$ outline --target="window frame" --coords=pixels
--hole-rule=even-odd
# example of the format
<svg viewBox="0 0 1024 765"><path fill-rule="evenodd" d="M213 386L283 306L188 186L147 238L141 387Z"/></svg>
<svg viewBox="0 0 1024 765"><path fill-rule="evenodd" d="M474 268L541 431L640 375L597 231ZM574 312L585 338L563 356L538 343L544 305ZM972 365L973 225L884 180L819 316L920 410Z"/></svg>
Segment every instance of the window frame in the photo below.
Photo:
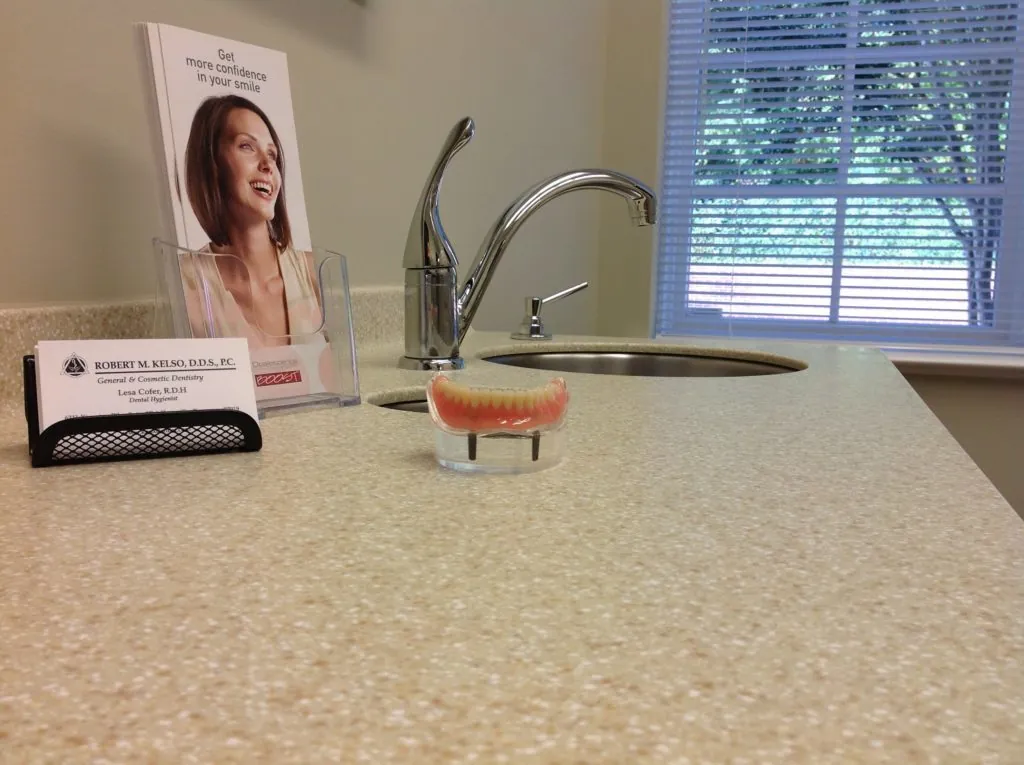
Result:
<svg viewBox="0 0 1024 765"><path fill-rule="evenodd" d="M659 154L661 186L652 312L653 336L666 338L690 335L729 335L759 338L822 340L926 348L978 348L1024 353L1024 227L1015 223L1024 218L1024 8L1019 8L1018 37L1014 44L993 45L985 50L985 57L1003 55L1014 59L1007 116L1008 135L1002 188L992 191L979 184L977 196L998 196L1004 201L995 284L995 314L992 328L897 322L873 321L867 322L711 316L696 318L688 311L692 257L688 249L694 223L694 199L797 197L837 199L837 214L846 198L891 197L935 197L945 189L964 196L966 186L900 186L898 194L890 184L846 183L831 185L721 187L697 185L694 174L700 130L703 69L709 57L703 53L706 0L669 0L666 16L665 64ZM853 106L852 63L893 60L892 51L853 48L850 23L845 48L829 49L829 53L842 58L845 66L841 133L850 133L849 111ZM789 52L777 51L713 55L715 69L736 66L820 60L821 49ZM686 158L689 179L666 172L669 152ZM963 46L947 45L933 55L941 61L972 50ZM842 267L842 237L836 237L833 271ZM848 161L849 136L841 138L840 162ZM682 268L682 275L672 277L673 287L667 288L666 270ZM842 282L834 280L829 298L835 306ZM685 248L685 254L670 258L665 255L672 248ZM848 0L855 7L859 0Z"/></svg>

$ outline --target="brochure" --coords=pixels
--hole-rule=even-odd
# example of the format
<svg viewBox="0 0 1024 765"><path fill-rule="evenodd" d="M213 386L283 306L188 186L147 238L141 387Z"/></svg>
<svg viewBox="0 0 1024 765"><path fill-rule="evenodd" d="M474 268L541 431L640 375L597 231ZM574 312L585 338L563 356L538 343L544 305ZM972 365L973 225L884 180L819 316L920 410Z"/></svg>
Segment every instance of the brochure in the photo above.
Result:
<svg viewBox="0 0 1024 765"><path fill-rule="evenodd" d="M322 259L313 251L305 206L286 54L271 49L163 24L137 23L139 53L146 68L152 139L162 180L163 240L177 247L162 247L163 278L176 293L171 302L176 334L194 337L243 337L248 340L258 401L330 394L335 388L336 363L332 357L325 318Z"/></svg>

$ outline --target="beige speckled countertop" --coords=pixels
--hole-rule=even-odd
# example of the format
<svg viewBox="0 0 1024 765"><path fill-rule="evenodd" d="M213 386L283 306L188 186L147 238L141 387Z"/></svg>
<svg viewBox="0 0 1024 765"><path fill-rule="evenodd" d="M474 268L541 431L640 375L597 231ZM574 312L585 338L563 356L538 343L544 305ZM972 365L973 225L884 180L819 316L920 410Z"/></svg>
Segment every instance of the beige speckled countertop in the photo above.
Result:
<svg viewBox="0 0 1024 765"><path fill-rule="evenodd" d="M569 458L553 470L520 477L463 476L436 467L428 417L365 405L268 419L262 453L33 470L28 467L22 420L15 411L0 423L0 762L543 763L1024 763L1024 524L880 352L853 348L744 342L809 362L807 371L766 377L661 379L566 375L571 395ZM395 369L398 347L360 348L363 396L418 388L426 376ZM549 374L472 361L466 379L504 384L544 380ZM476 334L467 356L510 343L505 335Z"/></svg>

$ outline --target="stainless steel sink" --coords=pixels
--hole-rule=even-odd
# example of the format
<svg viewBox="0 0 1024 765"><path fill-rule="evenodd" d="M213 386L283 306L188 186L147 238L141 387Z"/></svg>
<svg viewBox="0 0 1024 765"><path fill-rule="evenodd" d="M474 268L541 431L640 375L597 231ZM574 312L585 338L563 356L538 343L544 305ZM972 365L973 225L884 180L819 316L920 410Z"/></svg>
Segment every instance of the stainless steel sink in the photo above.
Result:
<svg viewBox="0 0 1024 765"><path fill-rule="evenodd" d="M774 362L760 358L750 358L678 352L620 351L540 351L529 353L514 353L484 357L486 361L513 366L567 372L613 375L671 377L728 377L778 374L797 371L806 368L802 363L783 359Z"/></svg>

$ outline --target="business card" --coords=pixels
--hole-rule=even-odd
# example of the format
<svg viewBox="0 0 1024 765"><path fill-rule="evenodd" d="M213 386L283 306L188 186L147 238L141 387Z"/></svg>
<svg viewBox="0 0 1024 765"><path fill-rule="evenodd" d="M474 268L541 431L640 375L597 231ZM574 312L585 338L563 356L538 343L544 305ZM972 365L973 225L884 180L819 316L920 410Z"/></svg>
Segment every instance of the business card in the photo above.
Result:
<svg viewBox="0 0 1024 765"><path fill-rule="evenodd" d="M211 409L232 409L244 412L258 422L254 385L247 341L243 338L195 338L191 339L148 339L40 341L36 347L36 373L40 431L63 419L88 416Z"/></svg>

